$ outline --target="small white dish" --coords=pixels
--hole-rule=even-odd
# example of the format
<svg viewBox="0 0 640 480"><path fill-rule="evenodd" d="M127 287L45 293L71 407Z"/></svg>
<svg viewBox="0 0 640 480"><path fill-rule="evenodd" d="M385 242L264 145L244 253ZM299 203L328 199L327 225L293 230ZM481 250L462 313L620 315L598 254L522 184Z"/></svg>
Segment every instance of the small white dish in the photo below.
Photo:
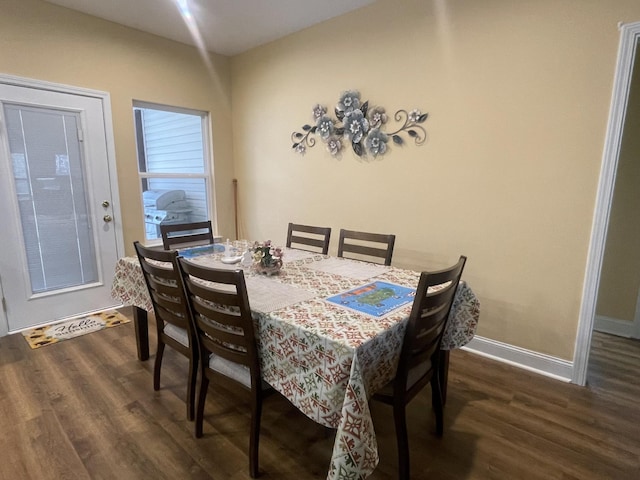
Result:
<svg viewBox="0 0 640 480"><path fill-rule="evenodd" d="M221 258L221 262L225 264L234 264L240 262L240 261L242 258L242 256L235 256L231 257L223 257Z"/></svg>

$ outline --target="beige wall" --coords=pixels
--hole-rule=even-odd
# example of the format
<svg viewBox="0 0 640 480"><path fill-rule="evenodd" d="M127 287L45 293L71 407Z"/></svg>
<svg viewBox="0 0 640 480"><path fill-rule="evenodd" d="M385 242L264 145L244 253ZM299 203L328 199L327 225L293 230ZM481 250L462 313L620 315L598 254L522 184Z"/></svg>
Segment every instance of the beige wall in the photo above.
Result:
<svg viewBox="0 0 640 480"><path fill-rule="evenodd" d="M334 227L333 252L339 227L397 233L395 264L418 269L439 267L453 262L462 252L469 256L465 276L482 301L481 336L570 360L573 354L587 253L619 36L617 23L640 21L640 4L635 0L544 0L521 2L506 0L469 1L381 0L371 6L231 59L212 55L214 70L209 72L195 49L36 0L0 0L0 72L110 92L126 248L143 235L131 107L133 99L205 110L212 112L216 197L221 235L233 236L231 179L238 174L243 236L284 242L288 220ZM357 88L370 103L384 106L390 115L398 109L419 108L428 113L428 143L419 147L409 144L375 160L360 160L347 150L339 161L332 158L320 143L302 158L291 150L290 133L311 120L311 107L320 101L332 110L341 91Z"/></svg>
<svg viewBox="0 0 640 480"><path fill-rule="evenodd" d="M376 4L232 58L232 83L234 151L244 236L284 242L287 221L332 226L335 230L332 247L335 252L339 227L396 233L395 264L419 269L441 267L465 253L469 258L464 276L481 300L482 310L478 335L571 361L573 356L587 255L619 38L618 22L640 21L640 3L635 0L597 1L573 0L544 0L520 2L509 0L464 1L380 0ZM360 160L347 150L340 160L332 159L320 142L303 157L291 151L290 134L311 120L311 107L319 101L332 111L341 91L357 88L369 102L386 107L388 113L417 107L429 114L427 144L397 148L379 160Z"/></svg>
<svg viewBox="0 0 640 480"><path fill-rule="evenodd" d="M133 254L132 241L144 238L137 169L132 108L133 99L202 110L211 112L215 165L215 189L219 215L218 222L220 233L227 236L234 230L231 183L233 171L231 134L229 62L226 57L212 55L213 71L209 72L194 48L101 20L37 0L0 0L0 73L8 74L105 91L111 94L111 101L124 239L128 254Z"/></svg>
<svg viewBox="0 0 640 480"><path fill-rule="evenodd" d="M632 82L628 100L613 200L608 231L597 306L597 314L608 318L630 322L634 321L637 300L640 287L640 108L640 54L636 52L636 61L632 75Z"/></svg>

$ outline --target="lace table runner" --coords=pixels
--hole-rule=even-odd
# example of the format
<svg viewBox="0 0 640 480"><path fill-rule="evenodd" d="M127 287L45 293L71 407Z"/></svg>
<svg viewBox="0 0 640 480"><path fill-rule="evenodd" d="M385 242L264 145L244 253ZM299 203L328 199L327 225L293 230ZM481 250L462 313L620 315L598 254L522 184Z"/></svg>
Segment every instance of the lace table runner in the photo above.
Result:
<svg viewBox="0 0 640 480"><path fill-rule="evenodd" d="M245 279L251 309L263 313L267 313L287 307L316 297L316 293L290 285L281 283L274 279L263 276L247 276Z"/></svg>
<svg viewBox="0 0 640 480"><path fill-rule="evenodd" d="M286 248L284 251L283 261L288 262L311 258L317 255L321 255L321 253L316 253L303 250L296 249L290 248Z"/></svg>
<svg viewBox="0 0 640 480"><path fill-rule="evenodd" d="M387 266L341 258L331 257L306 265L306 268L359 280L367 280L382 274L388 270Z"/></svg>

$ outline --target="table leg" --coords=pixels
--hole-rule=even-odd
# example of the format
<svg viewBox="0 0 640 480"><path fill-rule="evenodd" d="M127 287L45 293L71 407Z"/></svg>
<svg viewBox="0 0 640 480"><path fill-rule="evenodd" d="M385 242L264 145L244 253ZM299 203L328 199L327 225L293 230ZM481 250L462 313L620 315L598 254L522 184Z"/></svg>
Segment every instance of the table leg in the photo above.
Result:
<svg viewBox="0 0 640 480"><path fill-rule="evenodd" d="M446 404L447 393L448 373L449 366L450 350L440 350L440 358L438 375L440 376L440 380L442 397L442 401L443 405Z"/></svg>
<svg viewBox="0 0 640 480"><path fill-rule="evenodd" d="M138 355L139 360L144 361L149 359L149 345L148 322L148 318L147 311L141 308L134 306L133 311L134 325Z"/></svg>

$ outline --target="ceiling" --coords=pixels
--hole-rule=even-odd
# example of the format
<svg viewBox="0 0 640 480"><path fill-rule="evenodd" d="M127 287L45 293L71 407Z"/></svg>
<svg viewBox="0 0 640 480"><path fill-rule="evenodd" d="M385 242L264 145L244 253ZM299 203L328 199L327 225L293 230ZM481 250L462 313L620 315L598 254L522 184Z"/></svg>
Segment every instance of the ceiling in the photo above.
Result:
<svg viewBox="0 0 640 480"><path fill-rule="evenodd" d="M375 2L375 0L44 0L49 2L143 31L195 46L204 46L207 50L229 56L237 54L316 24ZM193 18L191 30L181 15L181 4L183 12L190 12Z"/></svg>

